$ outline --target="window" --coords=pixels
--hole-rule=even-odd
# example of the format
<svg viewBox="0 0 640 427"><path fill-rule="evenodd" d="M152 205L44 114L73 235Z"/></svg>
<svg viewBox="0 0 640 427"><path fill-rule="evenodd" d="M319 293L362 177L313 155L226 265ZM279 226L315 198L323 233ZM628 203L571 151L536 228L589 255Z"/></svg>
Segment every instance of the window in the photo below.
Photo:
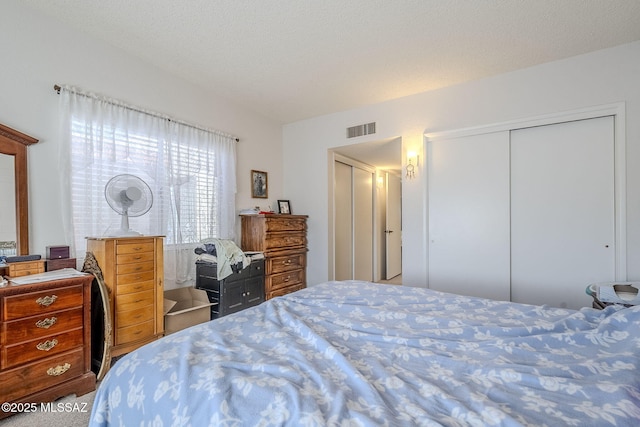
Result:
<svg viewBox="0 0 640 427"><path fill-rule="evenodd" d="M83 257L86 249L85 236L117 236L120 226L121 216L110 207L105 198L105 186L112 177L121 174L136 175L149 185L153 194L153 205L147 214L129 219L130 228L145 235L165 235L165 263L171 271L165 271L165 279L173 278L179 283L192 279L193 249L204 238L233 238L235 227L235 140L231 136L208 130L201 129L123 105L119 102L64 89L61 94L64 117L63 123L65 142L61 160L68 162L68 175L63 176L63 186L69 189L67 196L70 207L66 229L68 235L72 235L76 256Z"/></svg>

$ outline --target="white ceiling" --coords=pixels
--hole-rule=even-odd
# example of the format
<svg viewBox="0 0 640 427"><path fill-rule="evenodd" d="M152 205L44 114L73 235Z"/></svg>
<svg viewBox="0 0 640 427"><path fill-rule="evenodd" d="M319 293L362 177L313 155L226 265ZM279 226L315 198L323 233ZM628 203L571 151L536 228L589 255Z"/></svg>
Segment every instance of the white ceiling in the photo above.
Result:
<svg viewBox="0 0 640 427"><path fill-rule="evenodd" d="M640 40L640 1L635 0L147 0L14 0L47 14L228 99L282 123L287 123L444 87L621 44Z"/></svg>

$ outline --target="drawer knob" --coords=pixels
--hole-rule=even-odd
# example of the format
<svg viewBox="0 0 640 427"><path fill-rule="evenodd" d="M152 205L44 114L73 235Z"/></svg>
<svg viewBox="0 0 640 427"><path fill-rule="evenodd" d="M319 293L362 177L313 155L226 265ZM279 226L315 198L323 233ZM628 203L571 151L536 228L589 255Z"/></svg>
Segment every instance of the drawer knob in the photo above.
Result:
<svg viewBox="0 0 640 427"><path fill-rule="evenodd" d="M52 317L50 318L46 318L42 320L37 321L36 323L36 327L43 329L47 329L54 325L57 321L57 317Z"/></svg>
<svg viewBox="0 0 640 427"><path fill-rule="evenodd" d="M286 265L290 265L292 263L291 259L287 259L286 261L283 261L283 264Z"/></svg>
<svg viewBox="0 0 640 427"><path fill-rule="evenodd" d="M36 303L40 305L40 306L47 307L54 303L57 299L58 298L56 295L48 296L47 296L36 299Z"/></svg>
<svg viewBox="0 0 640 427"><path fill-rule="evenodd" d="M47 375L52 376L57 376L61 375L67 371L71 368L71 366L68 362L63 365L59 365L54 368L49 368L47 371Z"/></svg>
<svg viewBox="0 0 640 427"><path fill-rule="evenodd" d="M58 339L54 339L52 340L48 340L44 342L42 342L36 345L36 349L43 351L48 351L55 347L58 343Z"/></svg>

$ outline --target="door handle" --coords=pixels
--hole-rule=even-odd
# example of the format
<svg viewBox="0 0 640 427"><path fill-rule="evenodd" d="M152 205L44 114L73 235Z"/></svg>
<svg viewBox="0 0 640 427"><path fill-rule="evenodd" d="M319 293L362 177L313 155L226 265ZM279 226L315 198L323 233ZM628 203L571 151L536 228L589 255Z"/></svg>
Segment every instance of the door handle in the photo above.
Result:
<svg viewBox="0 0 640 427"><path fill-rule="evenodd" d="M393 233L393 230L385 230L384 232L388 234Z"/></svg>

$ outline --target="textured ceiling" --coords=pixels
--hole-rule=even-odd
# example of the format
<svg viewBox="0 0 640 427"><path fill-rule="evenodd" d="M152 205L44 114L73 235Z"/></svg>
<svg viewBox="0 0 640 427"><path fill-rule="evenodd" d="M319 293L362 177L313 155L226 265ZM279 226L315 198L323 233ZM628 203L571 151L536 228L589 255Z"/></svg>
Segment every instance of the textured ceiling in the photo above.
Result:
<svg viewBox="0 0 640 427"><path fill-rule="evenodd" d="M274 0L18 0L23 4L47 14L224 97L282 123L287 123L444 87L633 41L640 39L640 0Z"/></svg>

